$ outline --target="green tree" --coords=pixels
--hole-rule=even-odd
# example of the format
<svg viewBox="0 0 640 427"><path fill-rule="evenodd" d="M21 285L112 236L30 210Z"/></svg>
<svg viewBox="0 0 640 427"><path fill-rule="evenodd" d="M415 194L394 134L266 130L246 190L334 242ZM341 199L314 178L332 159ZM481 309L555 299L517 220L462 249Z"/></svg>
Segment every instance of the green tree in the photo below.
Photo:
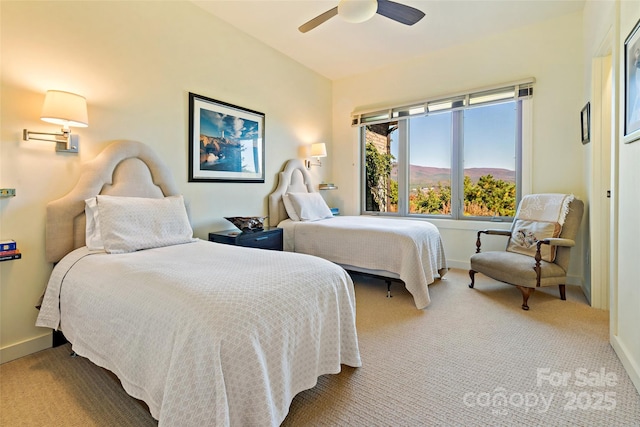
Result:
<svg viewBox="0 0 640 427"><path fill-rule="evenodd" d="M418 188L416 193L411 202L411 212L425 214L449 214L451 207L451 190L450 186L438 183L438 185L427 190L426 191Z"/></svg>
<svg viewBox="0 0 640 427"><path fill-rule="evenodd" d="M479 178L477 183L473 184L469 176L464 176L464 211L465 215L478 216L515 216L515 208L516 188L515 183L509 183L502 180L498 180L489 174Z"/></svg>
<svg viewBox="0 0 640 427"><path fill-rule="evenodd" d="M398 182L394 180L391 180L390 184L389 195L389 202L391 210L396 211L397 211L398 201Z"/></svg>
<svg viewBox="0 0 640 427"><path fill-rule="evenodd" d="M515 201L516 191L515 184L496 179L491 175L486 175L479 178L478 182L474 184L468 175L464 177L464 216L515 216L516 205ZM446 215L451 213L451 186L439 184L429 189L416 188L410 198L410 213Z"/></svg>
<svg viewBox="0 0 640 427"><path fill-rule="evenodd" d="M387 210L387 202L393 190L389 184L389 178L392 168L393 155L389 154L380 153L372 143L366 143L366 176L367 198L367 206L368 210L386 212ZM397 207L397 184L396 182L395 193L395 202Z"/></svg>

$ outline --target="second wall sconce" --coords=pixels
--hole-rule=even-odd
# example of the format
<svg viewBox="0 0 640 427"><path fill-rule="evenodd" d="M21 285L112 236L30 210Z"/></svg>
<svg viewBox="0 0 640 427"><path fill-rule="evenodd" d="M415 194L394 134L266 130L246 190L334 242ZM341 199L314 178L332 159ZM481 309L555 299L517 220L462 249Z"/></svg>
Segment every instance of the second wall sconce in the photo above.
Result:
<svg viewBox="0 0 640 427"><path fill-rule="evenodd" d="M310 156L316 158L317 163L313 163L309 160L305 160L305 165L308 170L313 166L322 166L320 159L320 157L327 157L326 144L324 143L315 143L311 145Z"/></svg>
<svg viewBox="0 0 640 427"><path fill-rule="evenodd" d="M46 94L41 113L41 120L63 126L60 133L35 132L23 128L23 140L27 141L32 140L37 140L55 142L57 152L77 153L79 146L78 135L71 135L70 126L77 127L88 127L88 119L86 99L79 95L68 92L53 90L49 90ZM52 136L52 139L37 137L32 136L35 135Z"/></svg>

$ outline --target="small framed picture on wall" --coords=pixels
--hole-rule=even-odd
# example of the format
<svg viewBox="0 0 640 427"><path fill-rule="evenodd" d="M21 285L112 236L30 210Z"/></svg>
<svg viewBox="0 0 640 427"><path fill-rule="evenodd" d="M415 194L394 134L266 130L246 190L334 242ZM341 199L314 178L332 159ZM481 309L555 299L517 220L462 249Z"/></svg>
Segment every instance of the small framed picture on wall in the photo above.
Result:
<svg viewBox="0 0 640 427"><path fill-rule="evenodd" d="M586 144L590 142L590 104L589 101L581 111L581 136L582 144Z"/></svg>

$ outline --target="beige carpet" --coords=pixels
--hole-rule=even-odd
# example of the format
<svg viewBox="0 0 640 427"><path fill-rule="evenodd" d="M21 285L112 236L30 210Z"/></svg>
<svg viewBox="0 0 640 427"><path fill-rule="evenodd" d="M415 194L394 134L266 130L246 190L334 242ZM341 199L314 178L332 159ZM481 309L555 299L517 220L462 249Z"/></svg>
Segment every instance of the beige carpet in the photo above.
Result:
<svg viewBox="0 0 640 427"><path fill-rule="evenodd" d="M341 374L321 376L316 387L298 394L292 404L284 426L488 426L530 425L535 426L640 426L640 398L608 342L608 313L588 307L579 289L567 286L567 301L559 300L556 288L538 291L529 299L530 311L520 310L521 297L518 289L478 276L475 289L469 289L467 271L451 270L444 280L430 286L432 303L425 311L416 309L409 294L397 284L392 286L393 298L386 299L386 286L380 281L356 276L357 321L363 367L357 369L345 367ZM70 358L68 345L25 357L0 366L0 425L5 426L144 426L157 424L139 403L128 397L110 376L83 358Z"/></svg>

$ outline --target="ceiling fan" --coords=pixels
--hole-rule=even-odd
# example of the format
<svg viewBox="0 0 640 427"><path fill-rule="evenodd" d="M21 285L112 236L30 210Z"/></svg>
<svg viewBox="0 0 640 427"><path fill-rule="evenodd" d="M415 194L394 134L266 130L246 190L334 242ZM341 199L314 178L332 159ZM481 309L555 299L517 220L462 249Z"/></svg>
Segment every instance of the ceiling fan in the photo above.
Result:
<svg viewBox="0 0 640 427"><path fill-rule="evenodd" d="M388 18L406 25L413 25L422 19L425 15L425 13L415 8L388 0L340 0L338 5L305 23L298 28L300 32L305 33L309 31L333 17L338 15L348 22L357 23L364 22L372 17L377 13Z"/></svg>

